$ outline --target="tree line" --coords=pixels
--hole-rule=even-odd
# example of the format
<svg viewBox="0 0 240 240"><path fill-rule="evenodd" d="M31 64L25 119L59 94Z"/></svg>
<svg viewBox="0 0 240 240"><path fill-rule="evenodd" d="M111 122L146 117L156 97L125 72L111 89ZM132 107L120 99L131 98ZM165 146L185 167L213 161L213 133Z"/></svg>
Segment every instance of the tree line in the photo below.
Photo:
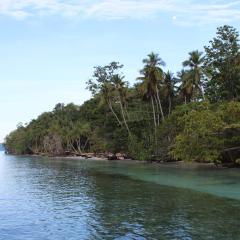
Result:
<svg viewBox="0 0 240 240"><path fill-rule="evenodd" d="M196 50L189 53L187 59L182 64L182 70L175 74L169 71L164 71L166 64L157 53L151 52L142 62L142 67L133 86L126 81L123 72L123 65L114 61L107 65L94 67L92 78L87 83L87 88L92 94L92 98L80 106L73 104L57 104L53 111L43 113L36 119L25 125L21 124L6 137L5 144L7 151L14 154L44 154L53 155L74 154L83 154L87 152L103 153L110 152L114 153L121 152L132 158L142 160L175 161L182 160L187 161L212 162L229 161L236 164L240 161L236 152L230 150L237 149L240 143L239 133L240 129L240 53L239 34L237 30L231 26L225 25L217 29L216 35L205 48L203 52Z"/></svg>

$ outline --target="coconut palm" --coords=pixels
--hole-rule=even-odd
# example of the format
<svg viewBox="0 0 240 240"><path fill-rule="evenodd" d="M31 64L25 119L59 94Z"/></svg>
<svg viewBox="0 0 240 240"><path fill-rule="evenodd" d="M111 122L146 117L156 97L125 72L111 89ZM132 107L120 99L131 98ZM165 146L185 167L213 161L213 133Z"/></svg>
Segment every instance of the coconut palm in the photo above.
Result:
<svg viewBox="0 0 240 240"><path fill-rule="evenodd" d="M163 81L163 71L161 67L165 65L164 61L159 57L159 55L152 52L152 53L149 54L147 58L143 60L144 66L143 71L142 69L140 73L144 76L143 77L138 79L143 81L146 88L146 94L151 100L153 108L154 110L154 102L156 102L156 106L157 112L160 111L162 119L163 122L164 120L164 115L162 106L159 94L159 87L160 85ZM158 123L159 125L159 120Z"/></svg>
<svg viewBox="0 0 240 240"><path fill-rule="evenodd" d="M155 128L157 127L156 112L155 106L152 89L148 80L146 77L142 76L143 77L139 77L136 79L141 81L141 83L136 84L137 91L142 95L144 100L146 100L150 101L152 109L153 117L154 126Z"/></svg>
<svg viewBox="0 0 240 240"><path fill-rule="evenodd" d="M164 75L164 91L165 95L168 100L168 111L169 115L170 115L172 107L172 98L174 97L175 89L175 85L177 80L176 79L173 74L169 71L167 71Z"/></svg>
<svg viewBox="0 0 240 240"><path fill-rule="evenodd" d="M100 99L100 103L102 102L108 106L115 118L120 126L122 126L122 123L119 118L113 107L113 104L112 104L114 96L114 86L110 83L106 82L102 84L100 93L99 94L101 101Z"/></svg>
<svg viewBox="0 0 240 240"><path fill-rule="evenodd" d="M202 80L204 73L204 66L203 68L204 58L203 53L197 50L189 53L189 59L183 62L183 67L187 67L188 69L188 75L192 82L194 94L196 95L200 94L204 100L205 98L202 84Z"/></svg>
<svg viewBox="0 0 240 240"><path fill-rule="evenodd" d="M191 100L193 96L193 91L194 87L191 76L188 71L184 70L183 70L177 74L181 83L179 87L179 90L180 94L184 99L185 104L191 101Z"/></svg>
<svg viewBox="0 0 240 240"><path fill-rule="evenodd" d="M127 113L126 106L124 109L124 105L126 105L126 98L127 90L126 92L127 86L127 84L124 80L123 82L124 77L119 75L120 74L117 74L112 77L112 82L114 86L116 93L117 94L120 107L123 121L126 128L129 134L130 135L131 135L129 127L127 123L126 117Z"/></svg>

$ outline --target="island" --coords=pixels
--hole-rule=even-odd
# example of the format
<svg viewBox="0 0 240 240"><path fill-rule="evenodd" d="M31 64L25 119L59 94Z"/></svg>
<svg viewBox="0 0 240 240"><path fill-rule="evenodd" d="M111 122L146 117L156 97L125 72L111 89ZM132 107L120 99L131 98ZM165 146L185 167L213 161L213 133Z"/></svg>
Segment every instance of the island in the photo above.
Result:
<svg viewBox="0 0 240 240"><path fill-rule="evenodd" d="M182 64L182 69L176 74L164 70L165 63L158 54L153 52L143 59L143 65L134 85L130 85L122 72L124 66L115 60L107 65L94 67L92 78L87 81L87 87L93 97L80 106L72 103L66 105L61 103L57 104L52 111L43 113L37 118L25 125L19 124L16 130L10 133L6 138L5 145L8 153L20 155L25 154L56 156L77 156L89 158L128 159L163 162L181 161L190 162L224 164L235 166L240 166L240 75L240 55L239 34L235 28L227 25L218 28L216 36L204 48L204 52L196 50L189 53L187 58Z"/></svg>

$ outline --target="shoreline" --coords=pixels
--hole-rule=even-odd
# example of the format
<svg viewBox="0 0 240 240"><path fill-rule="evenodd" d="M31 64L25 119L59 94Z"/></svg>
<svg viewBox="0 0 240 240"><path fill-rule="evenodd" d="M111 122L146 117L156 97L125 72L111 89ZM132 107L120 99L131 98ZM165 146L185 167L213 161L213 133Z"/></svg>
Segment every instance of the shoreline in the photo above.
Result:
<svg viewBox="0 0 240 240"><path fill-rule="evenodd" d="M126 163L146 164L148 164L154 166L172 167L181 168L187 169L187 168L191 169L195 168L216 169L222 169L226 168L226 167L212 163L205 163L189 162L179 161L171 162L167 162L149 161L145 161L129 159L117 160L109 160L106 158L98 158L100 157L92 158L86 158L75 156L77 157L49 157L55 159L60 159L79 160L99 161L107 162Z"/></svg>
<svg viewBox="0 0 240 240"><path fill-rule="evenodd" d="M13 156L26 157L37 157L53 159L60 159L71 160L82 161L80 160L89 161L112 162L121 163L127 163L144 164L148 164L153 166L170 167L181 169L209 169L228 169L231 168L226 166L220 165L222 164L217 165L213 163L208 163L188 162L181 161L169 162L149 161L145 161L129 159L123 159L119 160L119 159L114 160L110 160L106 157L88 157L88 158L80 156L50 156L44 155L30 154L27 154L23 155L15 155Z"/></svg>

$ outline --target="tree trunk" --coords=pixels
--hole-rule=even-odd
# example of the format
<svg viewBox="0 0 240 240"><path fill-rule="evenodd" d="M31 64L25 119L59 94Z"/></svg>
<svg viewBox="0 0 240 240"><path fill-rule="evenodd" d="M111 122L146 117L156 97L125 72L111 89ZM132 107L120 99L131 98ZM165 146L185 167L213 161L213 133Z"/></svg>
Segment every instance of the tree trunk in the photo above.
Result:
<svg viewBox="0 0 240 240"><path fill-rule="evenodd" d="M159 109L160 109L159 106L158 101L155 95L154 98L154 99L156 103L157 109L156 114L157 120L156 120L158 127L160 124L160 117L159 114L160 116Z"/></svg>
<svg viewBox="0 0 240 240"><path fill-rule="evenodd" d="M72 151L76 154L78 154L78 151L74 146L73 142L71 140L70 144Z"/></svg>
<svg viewBox="0 0 240 240"><path fill-rule="evenodd" d="M113 109L112 105L110 100L108 100L108 104L110 109L115 117L119 125L122 126L122 124L117 115Z"/></svg>
<svg viewBox="0 0 240 240"><path fill-rule="evenodd" d="M154 104L153 98L151 95L151 99L153 114L154 125L155 129L157 125L156 122L156 116Z"/></svg>
<svg viewBox="0 0 240 240"><path fill-rule="evenodd" d="M79 153L82 154L81 145L81 138L80 138L76 140L77 144L77 148Z"/></svg>
<svg viewBox="0 0 240 240"><path fill-rule="evenodd" d="M123 107L121 97L119 96L120 105L122 116L124 123L129 135L131 135L131 133L128 126L125 116Z"/></svg>
<svg viewBox="0 0 240 240"><path fill-rule="evenodd" d="M151 100L153 112L154 124L154 131L155 145L155 155L157 152L157 127L156 118L156 114L155 110L153 97L151 95Z"/></svg>
<svg viewBox="0 0 240 240"><path fill-rule="evenodd" d="M163 111L161 101L159 95L158 87L156 86L157 99L158 99L159 106L162 117L162 121L164 122L164 120L165 120Z"/></svg>
<svg viewBox="0 0 240 240"><path fill-rule="evenodd" d="M89 141L88 137L84 145L83 150L84 152L85 150L85 149Z"/></svg>
<svg viewBox="0 0 240 240"><path fill-rule="evenodd" d="M171 98L170 94L168 97L169 105L169 115L170 117L172 104Z"/></svg>
<svg viewBox="0 0 240 240"><path fill-rule="evenodd" d="M200 86L200 90L202 95L203 100L205 101L205 99L204 90L202 86Z"/></svg>
<svg viewBox="0 0 240 240"><path fill-rule="evenodd" d="M124 108L126 113L127 119L130 120L130 118L128 113L126 104L124 104Z"/></svg>

